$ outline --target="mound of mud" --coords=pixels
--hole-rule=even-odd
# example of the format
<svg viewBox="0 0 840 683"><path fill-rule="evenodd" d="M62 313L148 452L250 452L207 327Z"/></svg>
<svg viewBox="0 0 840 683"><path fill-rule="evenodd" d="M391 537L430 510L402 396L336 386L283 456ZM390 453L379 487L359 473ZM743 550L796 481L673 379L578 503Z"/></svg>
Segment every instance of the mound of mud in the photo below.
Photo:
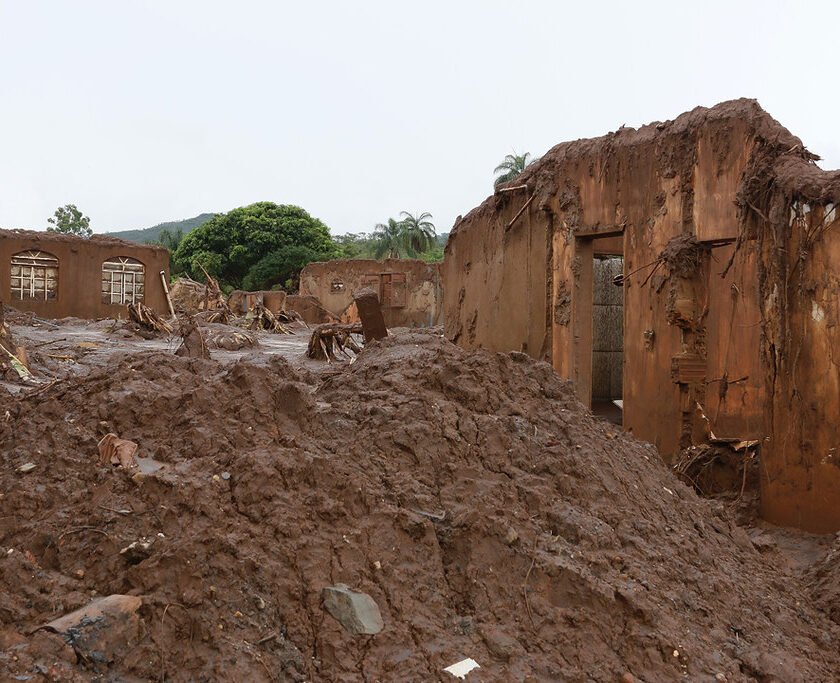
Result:
<svg viewBox="0 0 840 683"><path fill-rule="evenodd" d="M764 564L745 533L714 504L700 499L671 475L652 449L589 415L548 365L517 354L466 353L432 333L410 332L370 345L353 364L317 376L296 370L277 357L260 367L243 360L231 366L152 353L117 359L72 384L65 381L34 397L0 405L0 444L0 578L7 589L0 593L0 669L18 675L136 680L395 681L456 680L442 669L469 656L480 664L467 681L619 681L752 681L832 681L840 669L837 626L812 607L805 592L788 574ZM33 630L103 595L139 608L129 637L99 650L79 638ZM377 635L352 635L324 608L324 588L343 583L375 600L385 626ZM96 442L108 431L139 444L140 471L113 470L99 462ZM17 469L29 461L36 466L25 474Z"/></svg>

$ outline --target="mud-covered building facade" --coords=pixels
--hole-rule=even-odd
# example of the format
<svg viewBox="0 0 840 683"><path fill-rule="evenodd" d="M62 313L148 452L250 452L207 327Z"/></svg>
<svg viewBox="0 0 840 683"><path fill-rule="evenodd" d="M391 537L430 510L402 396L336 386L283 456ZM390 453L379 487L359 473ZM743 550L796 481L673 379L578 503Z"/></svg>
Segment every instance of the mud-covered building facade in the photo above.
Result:
<svg viewBox="0 0 840 683"><path fill-rule="evenodd" d="M442 323L442 296L439 264L429 263L414 259L350 259L311 263L301 271L299 293L302 297L315 297L329 313L341 319L351 319L353 315L353 293L364 288L373 289L379 296L386 325L390 327L428 327Z"/></svg>
<svg viewBox="0 0 840 683"><path fill-rule="evenodd" d="M609 399L623 406L623 428L655 444L667 460L692 444L725 440L759 452L762 514L769 521L823 533L840 529L840 250L840 172L824 172L799 140L749 99L689 111L675 120L615 132L603 137L560 144L457 223L449 239L443 268L445 329L449 338L464 347L522 351L551 362L558 373L573 380L583 403ZM611 360L597 359L605 348Z"/></svg>
<svg viewBox="0 0 840 683"><path fill-rule="evenodd" d="M70 316L90 319L124 315L126 304L141 302L162 314L168 311L166 297L160 273L169 281L169 252L161 247L135 244L119 239L95 235L87 239L60 234L25 230L0 230L0 300L22 311L30 311L43 318L60 318Z"/></svg>

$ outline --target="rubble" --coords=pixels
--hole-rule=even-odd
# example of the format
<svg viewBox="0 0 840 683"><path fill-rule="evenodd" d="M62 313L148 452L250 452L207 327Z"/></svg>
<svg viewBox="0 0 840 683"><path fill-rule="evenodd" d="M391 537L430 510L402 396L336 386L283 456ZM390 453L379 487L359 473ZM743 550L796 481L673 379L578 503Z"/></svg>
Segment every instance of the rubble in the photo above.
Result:
<svg viewBox="0 0 840 683"><path fill-rule="evenodd" d="M353 590L345 584L338 584L323 589L322 596L325 609L350 633L357 635L374 635L382 631L384 624L379 608L375 601L367 594Z"/></svg>
<svg viewBox="0 0 840 683"><path fill-rule="evenodd" d="M761 552L720 504L700 498L659 460L654 449L588 413L550 366L517 353L464 352L432 332L398 332L364 349L352 364L295 367L279 357L222 362L156 351L83 359L86 372L59 381L47 392L20 398L0 396L0 473L0 582L16 590L0 592L0 636L16 650L0 649L0 678L27 675L61 661L63 679L216 680L448 680L443 669L468 657L481 664L466 680L656 681L725 679L730 681L785 680L832 681L840 667L840 628L816 608L805 586L771 547ZM118 629L103 662L61 660L58 644L31 632L60 614L87 606L92 593L136 596L141 635ZM163 466L143 473L141 484L89 463L106 418L109 431L134 442ZM375 601L385 627L374 635L356 636L326 613L323 587L343 584ZM152 552L132 565L119 550L157 536ZM49 465L24 478L14 468L36 453L49 454Z"/></svg>

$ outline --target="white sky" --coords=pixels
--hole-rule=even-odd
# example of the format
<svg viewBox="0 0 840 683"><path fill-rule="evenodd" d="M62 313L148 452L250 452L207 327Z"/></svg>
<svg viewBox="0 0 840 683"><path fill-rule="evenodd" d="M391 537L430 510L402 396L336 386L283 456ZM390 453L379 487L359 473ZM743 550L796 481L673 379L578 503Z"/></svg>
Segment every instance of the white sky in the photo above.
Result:
<svg viewBox="0 0 840 683"><path fill-rule="evenodd" d="M492 192L492 169L513 149L538 155L559 142L671 118L691 108L741 96L752 97L824 159L823 168L840 168L840 97L836 77L840 56L840 2L719 1L691 2L593 2L465 0L302 2L237 0L0 0L0 226L44 229L56 206L75 202L91 219L96 232L142 227L262 200L299 204L339 233L366 231L402 210L431 212L440 232Z"/></svg>

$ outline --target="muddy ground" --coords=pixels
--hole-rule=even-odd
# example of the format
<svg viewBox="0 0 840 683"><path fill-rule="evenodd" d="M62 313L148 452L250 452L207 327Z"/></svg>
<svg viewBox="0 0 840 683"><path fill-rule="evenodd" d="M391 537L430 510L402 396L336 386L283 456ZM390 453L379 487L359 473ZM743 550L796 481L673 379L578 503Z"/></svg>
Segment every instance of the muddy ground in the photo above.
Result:
<svg viewBox="0 0 840 683"><path fill-rule="evenodd" d="M0 670L3 680L212 681L456 681L444 668L469 656L479 664L466 681L836 681L840 675L840 627L831 620L831 564L815 579L815 569L831 549L830 539L738 526L724 504L699 498L660 462L654 449L589 414L549 366L518 353L463 352L434 332L403 332L368 347L353 364L326 366L301 359L307 336L259 338L259 346L235 352L214 350L211 361L175 357L172 341L124 339L77 321L56 328L17 325L12 331L30 347L62 336L47 361L56 383L0 394ZM325 609L324 588L343 583L375 600L385 627L375 635L353 634ZM96 617L59 633L38 628L100 597L121 594L126 619L98 632ZM108 432L137 443L140 467L122 470L100 459L97 443ZM819 605L809 590L822 580Z"/></svg>

